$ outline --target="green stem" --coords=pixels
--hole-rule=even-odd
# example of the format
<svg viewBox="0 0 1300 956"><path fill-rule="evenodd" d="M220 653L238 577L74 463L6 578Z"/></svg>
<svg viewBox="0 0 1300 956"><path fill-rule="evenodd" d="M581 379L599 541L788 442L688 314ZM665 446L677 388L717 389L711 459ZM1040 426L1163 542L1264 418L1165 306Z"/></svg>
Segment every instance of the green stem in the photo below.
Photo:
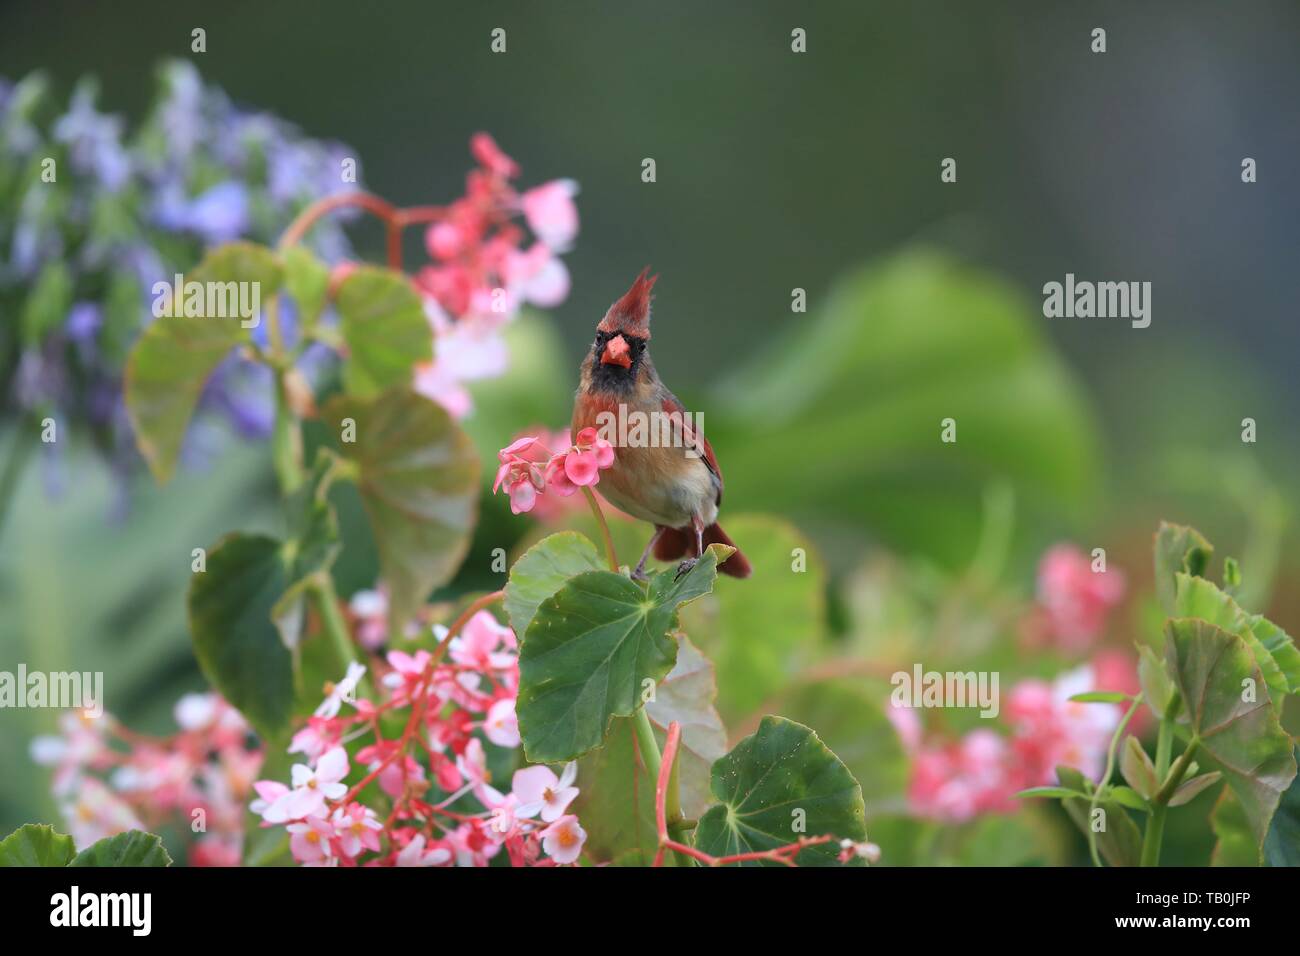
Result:
<svg viewBox="0 0 1300 956"><path fill-rule="evenodd" d="M613 573L618 573L619 567L611 535L603 512L591 489L583 485L582 490L597 521L603 540L610 569Z"/></svg>
<svg viewBox="0 0 1300 956"><path fill-rule="evenodd" d="M334 650L340 672L345 672L349 664L359 659L355 645L352 640L349 628L338 606L338 599L331 579L327 573L322 573L313 579L310 589L311 595L321 618L324 629Z"/></svg>
<svg viewBox="0 0 1300 956"><path fill-rule="evenodd" d="M1109 744L1105 769L1094 791L1088 815L1089 845L1090 854L1095 866L1102 867L1097 845L1096 832L1092 827L1092 822L1103 791L1107 786L1114 772L1116 754L1119 741L1122 737L1124 731L1136 710L1142 702L1142 695L1140 692L1134 699L1115 731Z"/></svg>
<svg viewBox="0 0 1300 956"><path fill-rule="evenodd" d="M1144 834L1140 865L1144 867L1154 867L1159 865L1164 824L1169 801L1191 762L1198 740L1194 737L1173 767L1160 790L1151 800L1152 806Z"/></svg>
<svg viewBox="0 0 1300 956"><path fill-rule="evenodd" d="M282 494L287 495L296 490L303 480L303 443L300 423L293 414L288 402L284 369L277 368L275 372L275 416L272 438L272 454L274 467Z"/></svg>

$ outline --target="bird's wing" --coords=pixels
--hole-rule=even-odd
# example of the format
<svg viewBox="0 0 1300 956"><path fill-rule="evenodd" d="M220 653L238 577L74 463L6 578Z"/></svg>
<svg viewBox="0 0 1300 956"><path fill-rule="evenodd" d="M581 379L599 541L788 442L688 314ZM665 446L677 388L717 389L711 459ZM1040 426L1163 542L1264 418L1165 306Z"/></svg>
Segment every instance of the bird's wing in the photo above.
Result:
<svg viewBox="0 0 1300 956"><path fill-rule="evenodd" d="M695 447L697 440L702 447L703 453L701 459L716 480L718 488L716 503L721 503L723 484L723 477L715 454L707 438L701 430L697 436L692 420L682 404L667 388L663 389L662 408L668 414L679 414L683 433L683 439L688 447Z"/></svg>

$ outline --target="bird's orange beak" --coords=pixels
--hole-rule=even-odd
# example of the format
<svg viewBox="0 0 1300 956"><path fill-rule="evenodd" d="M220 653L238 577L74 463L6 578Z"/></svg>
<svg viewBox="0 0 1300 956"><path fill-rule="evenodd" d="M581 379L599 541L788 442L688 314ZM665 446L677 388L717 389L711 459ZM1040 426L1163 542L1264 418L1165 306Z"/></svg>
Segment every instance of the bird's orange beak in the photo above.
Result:
<svg viewBox="0 0 1300 956"><path fill-rule="evenodd" d="M629 345L622 335L617 335L608 341L601 357L602 364L616 365L626 368L630 368L632 364Z"/></svg>

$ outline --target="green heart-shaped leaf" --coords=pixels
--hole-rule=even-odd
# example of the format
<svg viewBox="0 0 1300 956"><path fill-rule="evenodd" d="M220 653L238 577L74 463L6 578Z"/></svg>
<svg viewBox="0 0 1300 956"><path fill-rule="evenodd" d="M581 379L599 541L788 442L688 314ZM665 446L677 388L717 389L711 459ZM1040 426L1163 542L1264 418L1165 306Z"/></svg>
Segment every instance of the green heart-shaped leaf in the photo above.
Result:
<svg viewBox="0 0 1300 956"><path fill-rule="evenodd" d="M267 536L235 533L225 537L207 555L207 570L193 575L188 600L190 627L198 663L210 682L241 712L265 739L277 740L287 731L294 700L292 656L272 619L273 609L295 577L281 542Z"/></svg>
<svg viewBox="0 0 1300 956"><path fill-rule="evenodd" d="M208 378L234 347L250 340L250 328L245 328L236 308L219 308L218 298L228 302L226 295L205 298L199 315L164 316L154 320L139 338L128 359L124 388L125 404L134 429L137 444L159 483L171 478L189 420ZM263 311L279 288L283 269L270 249L250 243L234 243L214 249L185 280L219 291L231 288L226 283L255 284Z"/></svg>
<svg viewBox="0 0 1300 956"><path fill-rule="evenodd" d="M341 438L345 436L344 423L351 420L354 441L339 440L339 452L357 464L355 478L380 557L381 573L390 593L390 616L394 622L407 622L433 589L449 581L462 563L477 516L479 460L470 441L439 404L406 388L394 388L372 399L341 395L329 402L322 413Z"/></svg>
<svg viewBox="0 0 1300 956"><path fill-rule="evenodd" d="M511 569L503 603L511 624L517 635L524 635L539 605L563 586L567 580L586 571L600 570L604 566L595 547L589 539L577 532L563 531L549 536L531 547L517 560Z"/></svg>
<svg viewBox="0 0 1300 956"><path fill-rule="evenodd" d="M708 592L715 580L718 561L731 553L727 547L713 544L686 574L678 578L671 570L652 575L645 589L621 574L594 570L577 575L539 606L524 636L520 652L520 683L517 712L523 746L529 761L546 763L573 759L601 744L612 716L630 716L641 704L645 681L658 682L670 672L676 659L677 645L669 631L676 627L678 607Z"/></svg>
<svg viewBox="0 0 1300 956"><path fill-rule="evenodd" d="M56 832L50 825L28 824L19 828L0 841L0 867L65 867L75 856L74 842L70 836Z"/></svg>
<svg viewBox="0 0 1300 956"><path fill-rule="evenodd" d="M166 867L172 865L172 861L160 838L152 833L136 830L130 830L100 840L78 853L68 865L75 867Z"/></svg>
<svg viewBox="0 0 1300 956"><path fill-rule="evenodd" d="M1289 738L1280 726L1271 705L1260 668L1246 643L1238 636L1199 619L1180 618L1166 621L1166 659L1187 711L1194 740L1223 773L1242 806L1258 846L1262 844L1281 797L1296 776L1297 768Z"/></svg>
<svg viewBox="0 0 1300 956"><path fill-rule="evenodd" d="M1240 802L1231 788L1226 787L1221 790L1210 817L1211 827L1217 839L1211 858L1211 866L1253 867L1261 864L1261 849L1254 837L1248 820Z"/></svg>
<svg viewBox="0 0 1300 956"><path fill-rule="evenodd" d="M408 280L400 273L372 266L362 266L353 271L340 285L337 298L341 334L349 349L344 369L344 383L348 392L359 397L372 397L391 387L411 384L415 363L432 361L433 355L432 331L420 299Z"/></svg>
<svg viewBox="0 0 1300 956"><path fill-rule="evenodd" d="M1240 637L1250 649L1260 669L1274 706L1279 712L1289 689L1288 681L1270 650L1255 634L1253 617L1245 612L1224 592L1208 580L1179 572L1175 576L1175 618L1199 618ZM1273 636L1280 651L1290 644L1276 641L1277 634L1289 640L1279 629Z"/></svg>
<svg viewBox="0 0 1300 956"><path fill-rule="evenodd" d="M742 740L732 751L713 764L710 790L721 803L710 808L696 825L694 847L716 857L769 850L796 842L802 836L832 835L837 839L801 850L796 861L801 865L829 865L837 862L839 839L866 840L865 811L861 788L848 769L810 728L780 717L764 716L756 733ZM752 861L743 865L762 865L771 861Z"/></svg>

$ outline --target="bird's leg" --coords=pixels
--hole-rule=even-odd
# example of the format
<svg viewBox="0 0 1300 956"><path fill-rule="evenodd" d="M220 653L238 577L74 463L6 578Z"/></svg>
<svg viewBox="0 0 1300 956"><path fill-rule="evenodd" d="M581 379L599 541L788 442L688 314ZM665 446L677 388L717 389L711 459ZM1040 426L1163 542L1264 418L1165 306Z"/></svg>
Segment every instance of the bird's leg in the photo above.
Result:
<svg viewBox="0 0 1300 956"><path fill-rule="evenodd" d="M703 523L698 515L692 515L692 526L695 532L697 544L695 556L688 558L680 563L675 578L679 578L690 571L698 561L703 552L703 534L704 528Z"/></svg>
<svg viewBox="0 0 1300 956"><path fill-rule="evenodd" d="M632 573L631 578L638 581L647 580L648 576L645 573L645 566L649 556L653 548L665 529L663 526L656 526L655 530L644 549L639 561Z"/></svg>

